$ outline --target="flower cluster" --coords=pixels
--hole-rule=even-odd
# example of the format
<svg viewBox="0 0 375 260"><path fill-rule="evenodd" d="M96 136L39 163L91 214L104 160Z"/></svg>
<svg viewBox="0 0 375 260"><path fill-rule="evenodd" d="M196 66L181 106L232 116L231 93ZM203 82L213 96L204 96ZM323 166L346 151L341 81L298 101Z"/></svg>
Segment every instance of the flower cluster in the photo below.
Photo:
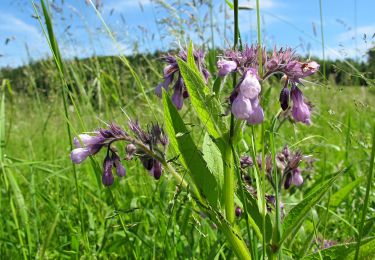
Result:
<svg viewBox="0 0 375 260"><path fill-rule="evenodd" d="M274 48L273 53L267 53L265 49L258 46L251 46L246 46L242 51L232 50L227 50L220 59L217 64L219 70L218 75L222 77L232 73L238 72L242 76L240 81L233 91L230 98L233 115L239 119L245 119L250 124L260 124L263 120L263 110L259 104L260 80L265 80L274 73L282 73L285 77L285 83L280 93L280 105L283 110L289 109L289 99L293 100L292 115L295 121L310 124L310 119L311 109L304 100L302 92L296 84L302 84L300 80L315 73L319 70L319 64L314 61L308 62L301 62L299 58L291 48L279 49ZM258 58L260 54L262 58L262 68L263 74L261 79L257 72L259 68ZM289 84L292 86L289 91Z"/></svg>
<svg viewBox="0 0 375 260"><path fill-rule="evenodd" d="M105 186L110 186L114 183L113 168L115 168L118 176L123 178L126 174L126 170L121 161L121 158L116 147L112 144L118 141L124 141L128 143L126 147L126 160L131 160L134 155L138 156L147 170L153 175L155 179L159 179L162 173L162 166L160 161L153 157L163 158L168 144L168 139L164 133L163 129L158 124L152 125L151 129L147 132L141 129L138 122L133 122L129 122L129 126L135 135L135 138L130 135L118 126L113 123L109 125L108 129L101 129L97 131L92 135L86 134L81 134L77 137L74 138L74 144L76 148L71 152L70 156L73 163L78 164L84 161L89 156L94 155L105 147L107 151L103 164L103 168L102 181Z"/></svg>
<svg viewBox="0 0 375 260"><path fill-rule="evenodd" d="M174 92L172 96L172 101L178 110L182 109L183 105L183 100L189 97L189 94L187 90L180 72L176 57L172 55L169 55L163 58L168 65L164 68L163 75L164 81L157 86L155 90L156 93L160 98L162 94L162 88L168 90L170 85L172 84L175 78L175 73L177 78L173 86ZM207 83L207 81L210 75L204 64L204 60L205 54L202 50L194 50L193 53L194 59L197 66ZM186 50L181 50L178 55L178 58L182 59L183 61L187 61L187 54Z"/></svg>
<svg viewBox="0 0 375 260"><path fill-rule="evenodd" d="M278 172L280 172L282 177L281 180L285 189L289 189L292 184L299 186L303 184L303 178L299 166L304 158L301 152L297 151L292 154L289 149L288 146L284 146L283 150L276 154L276 168ZM274 167L271 155L269 154L265 156L265 170L268 179L273 186L275 186L274 180L272 176L273 171ZM245 168L253 166L253 160L247 155L243 155L240 159L241 168L245 174ZM257 165L259 169L262 169L262 161L261 156L257 156ZM244 180L250 183L250 179L248 175L244 174Z"/></svg>

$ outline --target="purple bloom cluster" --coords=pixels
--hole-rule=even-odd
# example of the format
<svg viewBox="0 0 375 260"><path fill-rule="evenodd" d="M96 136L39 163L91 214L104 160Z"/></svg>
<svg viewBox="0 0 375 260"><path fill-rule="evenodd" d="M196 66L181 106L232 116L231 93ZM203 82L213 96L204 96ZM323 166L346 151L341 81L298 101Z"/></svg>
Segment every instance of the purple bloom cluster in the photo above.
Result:
<svg viewBox="0 0 375 260"><path fill-rule="evenodd" d="M217 64L219 70L218 75L223 77L229 74L238 72L242 76L240 81L234 90L230 98L233 115L239 119L245 119L250 124L258 124L262 122L264 116L262 107L259 104L259 95L261 90L259 80L265 80L273 74L278 73L285 75L285 84L280 93L280 105L283 110L289 109L289 100L292 99L293 103L292 114L295 121L310 124L310 107L305 103L302 92L296 84L302 84L300 80L315 73L319 70L319 64L314 61L308 62L301 62L299 58L291 48L279 49L274 48L273 53L267 53L265 49L258 46L246 46L242 51L232 50L227 50L220 59ZM257 73L259 69L258 56L261 51L263 76L261 79ZM291 84L291 90L287 87Z"/></svg>
<svg viewBox="0 0 375 260"><path fill-rule="evenodd" d="M110 124L108 129L101 129L95 132L94 135L82 134L74 138L74 144L76 148L71 152L70 156L73 163L78 164L84 161L88 156L96 154L104 147L108 150L103 163L103 168L102 181L105 186L110 186L114 183L113 168L115 168L118 176L123 178L126 174L126 170L121 162L121 158L116 148L111 145L115 142L121 140L129 143L126 147L126 160L131 160L135 154L137 155L146 169L153 175L155 179L160 179L162 172L162 166L160 162L149 155L149 153L156 153L160 156L164 156L165 151L168 144L168 139L164 133L163 129L156 124L147 132L141 129L138 122L132 122L128 123L130 128L137 138L132 137L118 126L114 124ZM160 150L160 145L163 148Z"/></svg>
<svg viewBox="0 0 375 260"><path fill-rule="evenodd" d="M129 127L134 133L137 137L149 150L157 153L161 156L163 156L168 145L169 141L162 128L158 124L154 124L148 131L144 131L139 125L138 121L129 121ZM136 153L140 159L143 165L155 179L160 179L162 172L163 168L161 162L152 157L142 149L136 149Z"/></svg>
<svg viewBox="0 0 375 260"><path fill-rule="evenodd" d="M296 186L302 185L304 181L299 166L303 158L302 154L299 150L292 154L286 145L281 152L277 153L276 158L276 167L279 172L281 172L282 179L280 180L284 183L284 188L287 189L293 184ZM267 174L267 178L274 187L275 184L272 176L273 168L274 166L272 162L272 158L269 153L265 158L265 170ZM253 166L253 160L247 155L243 155L240 159L241 169ZM259 169L262 169L262 161L261 156L257 156L257 164ZM249 178L245 178L246 181Z"/></svg>
<svg viewBox="0 0 375 260"><path fill-rule="evenodd" d="M162 88L168 90L170 85L174 82L175 74L177 79L176 79L173 86L174 92L172 96L172 101L178 110L182 109L183 105L183 100L189 97L189 94L187 90L180 72L176 57L172 55L169 55L163 58L168 65L164 68L163 75L164 81L157 86L155 90L156 93L160 98L162 94ZM193 53L196 64L198 68L202 74L207 83L207 81L210 75L208 71L205 67L204 62L205 53L200 50L194 50ZM187 62L187 53L185 50L181 50L178 55L179 58Z"/></svg>

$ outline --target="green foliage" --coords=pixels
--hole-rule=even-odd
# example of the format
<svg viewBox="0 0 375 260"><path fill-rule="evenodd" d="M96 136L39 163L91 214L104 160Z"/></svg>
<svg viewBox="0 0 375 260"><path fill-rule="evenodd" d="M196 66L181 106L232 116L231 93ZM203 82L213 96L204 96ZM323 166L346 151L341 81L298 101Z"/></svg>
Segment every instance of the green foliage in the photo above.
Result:
<svg viewBox="0 0 375 260"><path fill-rule="evenodd" d="M201 190L203 194L212 205L216 207L218 201L220 184L218 172L214 174L210 171L211 167L206 164L205 160L191 136L177 110L166 93L167 92L163 92L164 118L166 131L170 139L171 144L179 158L194 182L195 185Z"/></svg>

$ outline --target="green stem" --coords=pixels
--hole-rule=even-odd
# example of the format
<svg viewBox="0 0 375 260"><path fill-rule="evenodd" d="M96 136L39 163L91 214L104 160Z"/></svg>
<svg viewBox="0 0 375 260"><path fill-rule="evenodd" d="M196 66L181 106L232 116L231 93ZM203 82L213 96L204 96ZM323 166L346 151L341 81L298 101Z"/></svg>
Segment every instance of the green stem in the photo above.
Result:
<svg viewBox="0 0 375 260"><path fill-rule="evenodd" d="M374 164L375 152L375 124L374 126L373 137L372 150L370 160L370 165L368 174L367 179L366 193L362 212L362 217L361 219L358 237L356 252L355 256L355 260L358 260L360 248L361 241L363 234L364 223L365 223L368 205L369 201L369 197L372 183L373 173Z"/></svg>
<svg viewBox="0 0 375 260"><path fill-rule="evenodd" d="M262 65L262 52L261 43L262 45L261 37L260 20L260 9L259 0L257 0L256 3L257 22L257 36L259 48L258 57L259 71L259 75L262 79L263 72Z"/></svg>
<svg viewBox="0 0 375 260"><path fill-rule="evenodd" d="M323 63L323 72L324 80L326 80L326 69L325 52L324 35L323 25L323 21L322 4L322 0L319 0L320 16L321 34L322 47Z"/></svg>

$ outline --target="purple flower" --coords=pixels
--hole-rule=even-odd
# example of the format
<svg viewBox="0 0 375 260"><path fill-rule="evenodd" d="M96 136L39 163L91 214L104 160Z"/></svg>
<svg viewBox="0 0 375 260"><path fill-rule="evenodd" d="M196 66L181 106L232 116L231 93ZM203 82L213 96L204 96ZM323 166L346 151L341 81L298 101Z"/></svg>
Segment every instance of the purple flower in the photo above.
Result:
<svg viewBox="0 0 375 260"><path fill-rule="evenodd" d="M253 125L259 124L263 122L264 118L264 113L262 107L260 106L258 98L256 98L252 100L251 99L252 111L247 119L246 117L246 119L248 124Z"/></svg>
<svg viewBox="0 0 375 260"><path fill-rule="evenodd" d="M106 157L103 164L103 168L102 183L106 186L110 186L112 185L114 181L114 177L112 173L113 162L111 158L108 156L106 156Z"/></svg>
<svg viewBox="0 0 375 260"><path fill-rule="evenodd" d="M163 75L164 81L156 87L155 92L157 96L161 97L162 93L162 88L168 91L170 84L174 83L173 82L175 77L173 76L177 73L178 74L177 79L174 85L173 90L174 88L174 93L172 97L172 101L179 110L183 107L183 99L189 97L188 93L179 69L176 57L171 55L168 56L164 57L165 62L169 64L163 69ZM205 55L203 51L198 50L194 50L193 53L194 59L197 66L204 78L206 83L210 75L204 64L204 57ZM177 56L183 60L187 62L187 53L185 50L181 50Z"/></svg>
<svg viewBox="0 0 375 260"><path fill-rule="evenodd" d="M131 143L127 145L126 148L126 154L127 152L126 160L131 160L137 149L135 145Z"/></svg>
<svg viewBox="0 0 375 260"><path fill-rule="evenodd" d="M235 117L239 119L248 119L253 110L252 108L250 99L249 99L245 97L241 94L239 94L234 100L232 104L232 112Z"/></svg>
<svg viewBox="0 0 375 260"><path fill-rule="evenodd" d="M292 86L291 93L290 93L293 104L292 111L292 115L296 122L302 122L308 125L311 123L310 118L311 114L309 106L304 102L304 100L302 92L297 86Z"/></svg>
<svg viewBox="0 0 375 260"><path fill-rule="evenodd" d="M236 217L240 217L242 214L242 209L240 207L236 207L235 212Z"/></svg>
<svg viewBox="0 0 375 260"><path fill-rule="evenodd" d="M253 166L253 161L251 157L247 155L243 155L245 156L241 156L240 161L240 166L242 169Z"/></svg>
<svg viewBox="0 0 375 260"><path fill-rule="evenodd" d="M289 98L290 92L288 87L286 86L281 90L280 94L280 98L279 99L282 110L286 111L289 106Z"/></svg>
<svg viewBox="0 0 375 260"><path fill-rule="evenodd" d="M80 164L83 161L90 155L91 155L91 152L89 148L77 148L73 150L72 151L70 155L72 162L76 164Z"/></svg>
<svg viewBox="0 0 375 260"><path fill-rule="evenodd" d="M154 159L153 160L153 166L150 171L150 174L154 176L153 177L157 180L159 180L162 174L162 166L160 162Z"/></svg>
<svg viewBox="0 0 375 260"><path fill-rule="evenodd" d="M234 61L221 59L217 62L217 66L219 69L219 71L218 76L223 77L236 70L237 68L237 63Z"/></svg>
<svg viewBox="0 0 375 260"><path fill-rule="evenodd" d="M117 154L113 153L112 160L114 165L116 169L116 172L117 176L122 177L124 177L126 174L126 170L122 164L120 160L120 158Z"/></svg>
<svg viewBox="0 0 375 260"><path fill-rule="evenodd" d="M241 94L245 97L249 99L253 99L258 97L258 96L261 91L261 87L256 75L253 70L249 70L244 73L243 78L240 84L239 85L239 90Z"/></svg>
<svg viewBox="0 0 375 260"><path fill-rule="evenodd" d="M297 186L299 186L303 184L303 178L301 174L301 170L298 168L296 168L292 173L292 183Z"/></svg>
<svg viewBox="0 0 375 260"><path fill-rule="evenodd" d="M174 105L175 105L178 110L182 109L183 105L183 101L184 97L183 96L183 91L184 85L181 75L175 84L174 88L174 92L172 96L172 101Z"/></svg>

